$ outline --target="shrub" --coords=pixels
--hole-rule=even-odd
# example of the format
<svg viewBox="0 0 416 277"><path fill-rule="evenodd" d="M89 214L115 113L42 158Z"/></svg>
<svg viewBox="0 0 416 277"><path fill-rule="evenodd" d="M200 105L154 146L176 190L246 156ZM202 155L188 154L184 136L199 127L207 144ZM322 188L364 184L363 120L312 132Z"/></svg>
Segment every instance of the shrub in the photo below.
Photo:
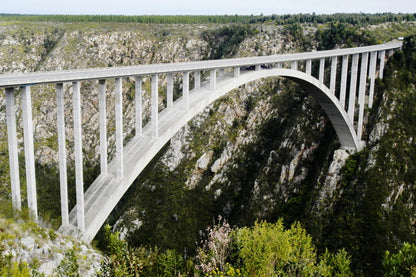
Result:
<svg viewBox="0 0 416 277"><path fill-rule="evenodd" d="M246 228L237 229L233 234L239 251L238 255L245 270L250 276L351 276L349 265L350 261L348 256L343 249L335 255L330 254L327 252L319 263L316 252L311 236L306 233L299 223L294 223L289 230L284 230L283 221L279 220L277 223L258 222L251 228Z"/></svg>
<svg viewBox="0 0 416 277"><path fill-rule="evenodd" d="M221 272L225 270L225 266L226 260L228 256L231 243L231 239L230 235L231 231L230 225L225 221L221 225L217 225L211 228L207 228L208 234L208 239L203 242L203 247L198 250L197 259L200 263L198 266L199 269L205 273L213 272L217 267ZM219 217L220 222L222 217Z"/></svg>
<svg viewBox="0 0 416 277"><path fill-rule="evenodd" d="M382 263L383 265L383 272L384 276L393 276L397 277L406 276L416 276L416 244L404 243L402 247L398 252L399 253L392 254L388 251L385 252L385 256Z"/></svg>

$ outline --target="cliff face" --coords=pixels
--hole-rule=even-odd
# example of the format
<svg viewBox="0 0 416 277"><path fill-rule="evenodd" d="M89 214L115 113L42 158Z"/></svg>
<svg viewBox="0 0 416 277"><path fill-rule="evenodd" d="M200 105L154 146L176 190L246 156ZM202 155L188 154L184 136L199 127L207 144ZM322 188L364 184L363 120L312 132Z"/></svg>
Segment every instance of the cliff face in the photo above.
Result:
<svg viewBox="0 0 416 277"><path fill-rule="evenodd" d="M296 85L286 80L272 78L251 83L233 91L207 108L180 131L146 169L119 204L109 220L133 244L145 243L192 253L205 228L221 214L233 225L251 225L257 219L276 220L282 216L288 224L299 219L317 241L320 248L336 249L344 247L354 255L356 265L363 267L367 262L363 257L380 256L382 251L396 247L401 241L414 239L414 225L415 221L413 164L414 134L396 122L401 122L397 95L402 95L401 89L380 90L376 107L367 116L368 147L357 155L340 149L333 128L318 104ZM48 70L200 60L212 53L228 53L234 56L247 56L283 53L313 47L314 42L301 45L280 27L266 24L256 26L257 30L245 31L240 44L229 50L226 40L242 30L222 32L228 34L218 38L220 49L214 49L203 37L202 32L212 32L223 27L218 25L94 24L29 24L1 25L0 64L1 72ZM53 166L57 161L55 98L53 86L43 86L33 90L36 158L39 163L39 186L40 209L55 209L52 213L59 214L59 206L50 207L50 195L58 195L56 170ZM86 184L97 174L98 148L98 100L96 83L85 82L82 86L83 102L83 125L85 164L88 170ZM133 80L124 80L124 127L126 140L134 134ZM108 81L108 129L114 129L114 83ZM2 184L7 184L8 164L5 138L2 134L2 180ZM65 101L67 125L72 126L71 89L68 84ZM145 122L149 120L150 81L144 79ZM181 91L181 81L179 77L175 79L175 92ZM72 147L72 135L70 130L67 134L68 147ZM2 185L2 197L7 198L8 186ZM372 252L370 243L384 244ZM5 117L1 121L0 132L5 133ZM164 90L165 80L162 75L160 89ZM114 136L109 136L110 145L114 145ZM313 28L308 28L309 36L313 35ZM74 204L73 194L69 200ZM165 105L161 98L161 108Z"/></svg>

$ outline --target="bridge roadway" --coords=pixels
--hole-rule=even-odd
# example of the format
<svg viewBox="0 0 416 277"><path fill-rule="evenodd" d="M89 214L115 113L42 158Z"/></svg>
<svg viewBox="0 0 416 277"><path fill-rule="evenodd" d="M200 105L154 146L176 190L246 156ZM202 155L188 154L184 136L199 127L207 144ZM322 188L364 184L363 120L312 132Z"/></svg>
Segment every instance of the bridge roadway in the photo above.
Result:
<svg viewBox="0 0 416 277"><path fill-rule="evenodd" d="M7 74L0 75L0 87L9 87L52 83L71 82L89 80L95 80L136 76L157 74L161 74L190 71L218 69L236 67L241 67L271 64L327 58L339 56L359 54L369 52L389 50L401 47L402 42L390 42L392 43L362 47L340 49L290 54L228 59L199 61L176 63L158 64L154 64L135 66L129 66L87 69L42 72Z"/></svg>
<svg viewBox="0 0 416 277"><path fill-rule="evenodd" d="M369 101L367 106L371 107L378 56L380 60L380 78L382 78L386 50L390 53L401 47L403 43L389 43L381 45L304 53L218 60L177 63L62 71L8 74L0 75L0 87L6 88L6 112L9 148L10 169L13 207L20 210L20 185L15 110L15 87L22 88L23 129L26 166L27 194L28 207L35 221L37 217L36 188L34 168L33 138L30 87L39 84L56 84L57 95L58 133L61 187L62 232L69 234L79 233L78 235L87 241L91 241L115 206L130 186L150 161L180 128L210 104L230 91L246 83L259 79L275 76L281 76L295 81L316 98L327 114L337 134L342 146L358 149L362 146L361 140L367 81L370 77ZM86 80L99 80L100 110L100 146L101 174L84 193L83 185L80 82ZM65 131L63 101L63 83L72 83L73 92L74 146L77 205L68 215L66 167ZM122 88L123 77L136 77L136 135L123 147ZM105 90L105 80L115 78L116 157L111 161L107 161ZM151 76L151 121L142 128L141 94L142 76ZM158 112L158 74L167 74L167 108ZM183 73L183 95L173 103L173 84L172 73ZM337 62L342 55L342 63L339 98L336 97ZM331 58L330 73L330 89L325 84L325 58ZM319 60L319 75L318 79L311 76L312 60ZM189 72L195 72L195 89L189 91ZM210 71L210 76L207 82L200 83L200 71ZM298 62L305 62L305 72L298 71ZM347 76L350 71L350 92L346 92ZM354 127L354 121L358 104L357 133ZM240 70L251 66L257 70ZM280 68L286 64L290 64L290 69ZM220 69L233 69L230 74ZM352 58L350 70L348 58L351 54ZM221 70L219 75L217 78L217 70Z"/></svg>

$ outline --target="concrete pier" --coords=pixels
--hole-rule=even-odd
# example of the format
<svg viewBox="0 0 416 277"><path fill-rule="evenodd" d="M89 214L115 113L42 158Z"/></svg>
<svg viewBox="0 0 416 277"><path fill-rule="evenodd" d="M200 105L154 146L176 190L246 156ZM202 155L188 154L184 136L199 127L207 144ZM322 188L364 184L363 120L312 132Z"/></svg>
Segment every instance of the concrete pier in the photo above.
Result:
<svg viewBox="0 0 416 277"><path fill-rule="evenodd" d="M17 140L16 121L16 117L14 89L12 88L6 88L5 92L6 94L6 117L7 123L8 143L9 161L10 175L12 198L12 203L14 211L21 211L21 198L20 183L19 172L18 153Z"/></svg>
<svg viewBox="0 0 416 277"><path fill-rule="evenodd" d="M372 108L374 96L375 83L376 73L377 54L377 53L378 52L371 52L370 59L370 63L369 76L370 80L369 95L369 102L368 104L369 108Z"/></svg>
<svg viewBox="0 0 416 277"><path fill-rule="evenodd" d="M320 82L324 83L324 79L325 63L325 58L321 58L320 60L319 69L319 78L318 78Z"/></svg>
<svg viewBox="0 0 416 277"><path fill-rule="evenodd" d="M136 76L135 79L135 133L136 137L141 137L142 135L142 116L143 106L142 102L143 97L142 82L142 77L140 76Z"/></svg>
<svg viewBox="0 0 416 277"><path fill-rule="evenodd" d="M26 178L27 194L27 198L29 213L30 217L36 222L38 221L37 197L36 192L35 162L34 157L33 131L32 112L31 91L29 86L21 87L22 106L23 122L24 140L25 158Z"/></svg>
<svg viewBox="0 0 416 277"><path fill-rule="evenodd" d="M73 104L74 136L74 142L75 164L75 177L76 189L77 211L77 226L80 232L84 232L85 230L84 198L83 168L82 140L82 127L81 106L80 83L78 82L72 82L73 90Z"/></svg>
<svg viewBox="0 0 416 277"><path fill-rule="evenodd" d="M240 75L240 67L234 67L234 78L238 78Z"/></svg>
<svg viewBox="0 0 416 277"><path fill-rule="evenodd" d="M173 76L172 74L168 74L167 77L167 108L172 108L173 106Z"/></svg>
<svg viewBox="0 0 416 277"><path fill-rule="evenodd" d="M64 97L63 83L57 83L56 86L57 108L57 120L58 142L59 167L60 183L61 212L62 226L67 226L69 223L68 192L67 188L68 184L67 177L67 156L66 145L65 122Z"/></svg>
<svg viewBox="0 0 416 277"><path fill-rule="evenodd" d="M210 90L216 90L216 85L217 81L216 74L216 69L214 69L210 71Z"/></svg>
<svg viewBox="0 0 416 277"><path fill-rule="evenodd" d="M152 135L155 138L159 137L158 136L159 127L158 116L158 75L156 74L151 76L151 115Z"/></svg>
<svg viewBox="0 0 416 277"><path fill-rule="evenodd" d="M291 61L291 69L293 70L297 70L298 68L298 62L297 61L293 61L292 63Z"/></svg>
<svg viewBox="0 0 416 277"><path fill-rule="evenodd" d="M344 55L342 61L341 77L340 92L340 103L343 109L344 107L345 109L345 101L346 95L347 81L348 67L349 57L348 55Z"/></svg>
<svg viewBox="0 0 416 277"><path fill-rule="evenodd" d="M312 69L312 60L308 59L307 61L306 59L306 67L305 65L306 69L306 74L311 75Z"/></svg>
<svg viewBox="0 0 416 277"><path fill-rule="evenodd" d="M189 72L184 72L183 75L183 97L185 101L185 105L184 109L187 110L189 110Z"/></svg>
<svg viewBox="0 0 416 277"><path fill-rule="evenodd" d="M106 81L104 80L99 80L99 102L100 122L99 126L100 136L100 167L101 173L103 176L108 173L107 172L107 166L108 160L107 153L108 149L107 144L107 121L106 98Z"/></svg>
<svg viewBox="0 0 416 277"><path fill-rule="evenodd" d="M368 62L368 53L363 53L361 57L360 79L359 90L359 95L358 99L359 107L359 113L357 129L357 136L360 141L362 137L363 121L364 112L365 100L366 84L367 80Z"/></svg>
<svg viewBox="0 0 416 277"><path fill-rule="evenodd" d="M123 105L122 100L122 78L115 78L115 114L116 136L116 153L117 165L117 170L116 174L118 179L122 180L124 177L124 168L123 147L123 143L124 139L123 132L123 114L122 109Z"/></svg>
<svg viewBox="0 0 416 277"><path fill-rule="evenodd" d="M201 86L201 71L195 71L194 74L194 89L199 89Z"/></svg>
<svg viewBox="0 0 416 277"><path fill-rule="evenodd" d="M354 122L355 104L356 95L357 83L358 66L359 54L354 54L352 60L351 76L350 85L349 96L348 113L349 117L352 122Z"/></svg>
<svg viewBox="0 0 416 277"><path fill-rule="evenodd" d="M330 90L332 94L335 94L336 87L336 83L337 67L337 56L333 57L332 56L331 63L331 67L330 84Z"/></svg>
<svg viewBox="0 0 416 277"><path fill-rule="evenodd" d="M383 75L385 62L385 50L383 50L379 52L380 65L379 74L379 78L382 79L383 79Z"/></svg>

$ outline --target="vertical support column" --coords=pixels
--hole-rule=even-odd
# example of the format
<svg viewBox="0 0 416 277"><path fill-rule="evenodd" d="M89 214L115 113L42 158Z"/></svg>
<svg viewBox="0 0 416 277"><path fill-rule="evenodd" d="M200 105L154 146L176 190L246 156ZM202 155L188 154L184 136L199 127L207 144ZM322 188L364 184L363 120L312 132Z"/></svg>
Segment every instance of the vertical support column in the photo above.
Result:
<svg viewBox="0 0 416 277"><path fill-rule="evenodd" d="M276 66L276 68L280 68L278 69L282 68L282 63L277 63Z"/></svg>
<svg viewBox="0 0 416 277"><path fill-rule="evenodd" d="M57 83L56 86L57 108L57 125L58 137L59 159L60 188L61 206L61 210L62 226L67 226L69 223L68 193L67 186L67 156L66 147L65 124L64 101L64 96L63 83Z"/></svg>
<svg viewBox="0 0 416 277"><path fill-rule="evenodd" d="M106 100L106 87L105 80L99 80L99 101L100 123L100 164L101 174L103 175L107 174L107 165L108 161L107 154L107 123Z"/></svg>
<svg viewBox="0 0 416 277"><path fill-rule="evenodd" d="M306 74L311 75L312 69L312 60L307 60L306 63Z"/></svg>
<svg viewBox="0 0 416 277"><path fill-rule="evenodd" d="M240 75L240 67L235 67L234 70L234 78L238 78Z"/></svg>
<svg viewBox="0 0 416 277"><path fill-rule="evenodd" d="M321 58L320 60L319 71L319 81L323 83L324 83L324 78L325 62L325 58Z"/></svg>
<svg viewBox="0 0 416 277"><path fill-rule="evenodd" d="M185 110L189 110L189 72L184 72L183 75L183 96L185 103Z"/></svg>
<svg viewBox="0 0 416 277"><path fill-rule="evenodd" d="M378 58L380 58L380 62L379 77L381 79L383 79L384 72L385 58L385 50L383 50L379 52L380 57Z"/></svg>
<svg viewBox="0 0 416 277"><path fill-rule="evenodd" d="M21 211L21 196L20 187L19 168L18 157L17 136L16 125L14 89L12 88L6 88L6 113L7 123L8 143L10 175L12 196L12 203L14 211Z"/></svg>
<svg viewBox="0 0 416 277"><path fill-rule="evenodd" d="M261 70L261 65L256 65L255 67L255 71L257 71Z"/></svg>
<svg viewBox="0 0 416 277"><path fill-rule="evenodd" d="M156 74L151 76L151 118L152 136L156 138L158 137L158 75Z"/></svg>
<svg viewBox="0 0 416 277"><path fill-rule="evenodd" d="M371 52L370 58L370 62L369 75L370 79L369 98L369 102L368 104L369 108L372 108L374 95L375 81L376 68L377 58L377 52Z"/></svg>
<svg viewBox="0 0 416 277"><path fill-rule="evenodd" d="M391 50L388 50L388 57L390 57L394 54L394 50L393 49L389 49Z"/></svg>
<svg viewBox="0 0 416 277"><path fill-rule="evenodd" d="M116 136L116 156L117 164L116 175L119 180L123 183L124 173L124 169L123 146L123 130L122 107L122 78L115 78L115 114Z"/></svg>
<svg viewBox="0 0 416 277"><path fill-rule="evenodd" d="M350 118L351 121L354 122L355 102L356 92L357 82L358 64L359 54L354 54L352 60L351 76L350 85L349 97L348 114Z"/></svg>
<svg viewBox="0 0 416 277"><path fill-rule="evenodd" d="M173 74L168 74L167 77L167 108L172 108L173 106Z"/></svg>
<svg viewBox="0 0 416 277"><path fill-rule="evenodd" d="M330 84L330 92L333 94L335 94L336 87L336 83L337 67L338 57L336 56L331 58L331 67Z"/></svg>
<svg viewBox="0 0 416 277"><path fill-rule="evenodd" d="M76 205L77 213L77 223L78 229L82 232L86 231L85 230L84 200L83 168L82 143L82 130L81 123L82 125L81 110L80 87L80 82L73 82L73 109L74 131L74 141L75 163L75 173L76 193L77 207Z"/></svg>
<svg viewBox="0 0 416 277"><path fill-rule="evenodd" d="M341 77L340 92L340 102L342 107L345 108L345 107L346 87L347 83L348 63L349 57L348 55L344 55L342 61Z"/></svg>
<svg viewBox="0 0 416 277"><path fill-rule="evenodd" d="M214 69L210 71L210 90L216 90L216 69Z"/></svg>
<svg viewBox="0 0 416 277"><path fill-rule="evenodd" d="M298 62L296 61L292 61L291 64L291 69L293 70L297 70L298 68Z"/></svg>
<svg viewBox="0 0 416 277"><path fill-rule="evenodd" d="M22 105L23 119L24 141L25 162L26 174L27 195L27 199L29 212L30 217L36 222L38 221L37 200L36 189L35 166L34 153L33 134L32 111L31 93L29 85L21 88Z"/></svg>
<svg viewBox="0 0 416 277"><path fill-rule="evenodd" d="M201 86L201 71L197 70L196 72L195 70L194 77L194 87L195 89L199 89Z"/></svg>
<svg viewBox="0 0 416 277"><path fill-rule="evenodd" d="M364 110L365 102L365 95L367 79L368 63L368 53L366 52L367 53L362 53L361 62L360 76L359 93L358 101L359 103L359 114L357 130L357 134L358 140L361 140L362 135L363 123Z"/></svg>
<svg viewBox="0 0 416 277"><path fill-rule="evenodd" d="M136 76L135 79L135 132L137 137L141 137L142 135L142 93L143 95L142 88L142 77L140 76Z"/></svg>

